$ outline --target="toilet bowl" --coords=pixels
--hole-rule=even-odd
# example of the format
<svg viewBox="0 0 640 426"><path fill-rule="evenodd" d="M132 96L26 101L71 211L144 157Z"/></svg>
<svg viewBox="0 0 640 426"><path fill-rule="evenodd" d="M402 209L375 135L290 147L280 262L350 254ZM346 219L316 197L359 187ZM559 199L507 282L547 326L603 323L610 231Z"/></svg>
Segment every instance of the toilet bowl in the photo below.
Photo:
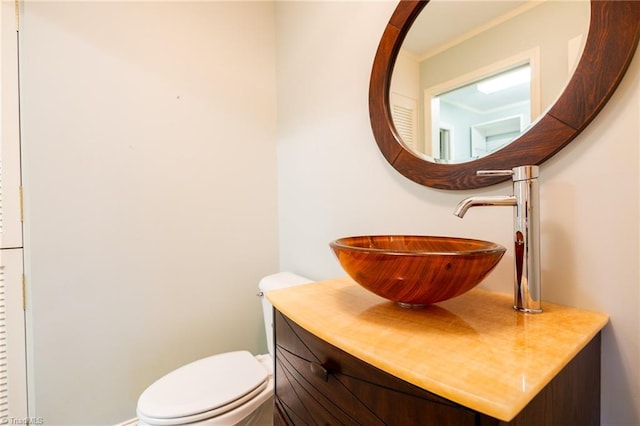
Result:
<svg viewBox="0 0 640 426"><path fill-rule="evenodd" d="M311 280L289 272L283 272L262 278L259 287L265 321L265 329L269 353L255 356L247 351L237 351L218 354L192 362L169 373L152 384L140 395L137 406L137 418L121 425L156 426L253 425L260 426L272 424L274 383L273 372L273 308L264 296L267 291L309 283Z"/></svg>
<svg viewBox="0 0 640 426"><path fill-rule="evenodd" d="M139 398L137 408L138 426L183 425L203 425L270 424L269 409L273 394L272 359L269 355L255 356L245 350L214 355L191 363L177 369L161 378L146 389ZM263 409L257 410L263 405Z"/></svg>

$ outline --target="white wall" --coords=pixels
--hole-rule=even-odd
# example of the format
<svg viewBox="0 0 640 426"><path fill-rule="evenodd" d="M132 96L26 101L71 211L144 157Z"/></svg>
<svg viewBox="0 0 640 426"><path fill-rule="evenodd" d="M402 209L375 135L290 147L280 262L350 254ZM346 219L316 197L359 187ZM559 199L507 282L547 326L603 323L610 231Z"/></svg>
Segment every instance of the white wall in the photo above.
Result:
<svg viewBox="0 0 640 426"><path fill-rule="evenodd" d="M23 140L28 264L31 413L51 425L83 425L112 424L134 416L137 397L152 381L179 365L216 352L245 348L255 353L266 350L257 285L261 276L277 271L276 138L274 5L269 2L118 2L25 2L21 32Z"/></svg>
<svg viewBox="0 0 640 426"><path fill-rule="evenodd" d="M280 266L319 280L345 275L327 246L332 239L342 236L366 233L416 233L487 238L511 248L512 211L507 208L480 208L470 211L462 221L451 214L458 201L472 194L507 194L511 189L509 183L474 191L447 192L419 186L398 174L383 158L374 142L368 118L368 85L373 57L384 28L395 7L396 2L289 2L277 4L278 86L278 128L280 252ZM640 125L640 54L636 58L616 94L590 127L567 147L541 167L543 293L546 300L608 313L612 319L603 334L602 417L604 425L640 425L640 276L639 265ZM492 289L510 293L513 255L511 249L484 285Z"/></svg>

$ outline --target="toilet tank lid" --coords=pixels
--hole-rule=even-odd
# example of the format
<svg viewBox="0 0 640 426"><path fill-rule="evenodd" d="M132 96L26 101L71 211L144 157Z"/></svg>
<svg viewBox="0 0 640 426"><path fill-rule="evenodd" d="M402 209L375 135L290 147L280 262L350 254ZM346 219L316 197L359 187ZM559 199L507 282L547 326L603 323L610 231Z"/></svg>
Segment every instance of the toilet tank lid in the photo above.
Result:
<svg viewBox="0 0 640 426"><path fill-rule="evenodd" d="M291 272L280 272L275 274L269 275L261 279L259 283L259 289L264 293L273 290L285 288L294 286L313 282L313 280L296 274Z"/></svg>
<svg viewBox="0 0 640 426"><path fill-rule="evenodd" d="M191 363L181 367L169 373L155 382L144 391L138 401L137 413L150 418L163 419L179 418L217 409L238 400L247 394L260 387L269 379L269 372L249 351L237 351L214 355Z"/></svg>

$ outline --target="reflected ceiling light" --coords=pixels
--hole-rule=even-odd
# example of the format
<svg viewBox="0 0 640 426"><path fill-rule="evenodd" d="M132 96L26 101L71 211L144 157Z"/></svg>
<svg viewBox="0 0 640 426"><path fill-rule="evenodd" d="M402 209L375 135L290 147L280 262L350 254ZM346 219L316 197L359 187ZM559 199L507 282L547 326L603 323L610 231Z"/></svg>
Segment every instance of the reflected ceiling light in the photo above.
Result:
<svg viewBox="0 0 640 426"><path fill-rule="evenodd" d="M477 84L477 90L482 93L486 94L490 94L516 86L521 84L530 82L531 76L530 66L518 68L484 80Z"/></svg>

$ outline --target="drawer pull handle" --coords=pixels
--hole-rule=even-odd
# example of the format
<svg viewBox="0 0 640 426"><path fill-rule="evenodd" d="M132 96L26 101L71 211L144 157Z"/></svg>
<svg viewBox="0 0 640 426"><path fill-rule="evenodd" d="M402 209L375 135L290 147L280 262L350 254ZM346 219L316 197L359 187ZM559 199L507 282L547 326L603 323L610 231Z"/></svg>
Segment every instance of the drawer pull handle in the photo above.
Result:
<svg viewBox="0 0 640 426"><path fill-rule="evenodd" d="M322 365L318 363L314 362L310 362L310 369L313 374L318 377L324 380L324 381L328 381L329 371Z"/></svg>

